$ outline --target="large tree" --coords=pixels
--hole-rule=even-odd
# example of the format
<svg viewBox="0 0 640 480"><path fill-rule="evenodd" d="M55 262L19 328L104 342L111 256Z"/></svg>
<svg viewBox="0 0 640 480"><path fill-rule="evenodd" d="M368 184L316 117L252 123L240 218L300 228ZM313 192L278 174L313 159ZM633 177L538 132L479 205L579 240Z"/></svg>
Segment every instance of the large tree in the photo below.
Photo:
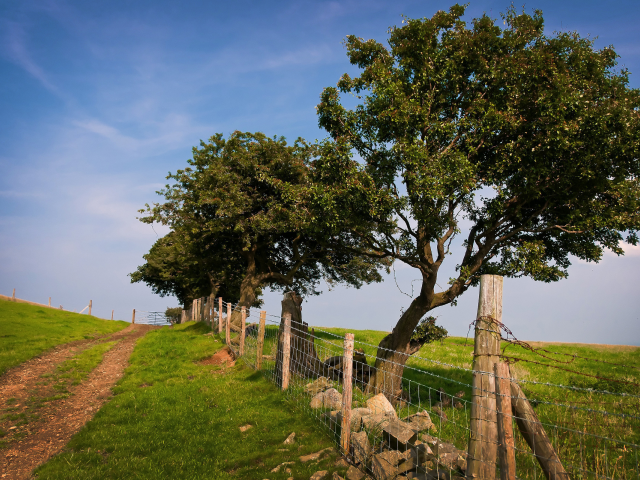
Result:
<svg viewBox="0 0 640 480"><path fill-rule="evenodd" d="M277 290L291 290L302 296L317 293L316 286L321 279L359 286L364 282L380 281L379 261L361 258L342 248L337 250L334 245L354 246L358 243L346 233L329 228L318 222L308 204L311 185L308 165L316 154L316 146L307 144L301 139L289 146L283 138L270 138L260 133L235 132L226 139L219 133L195 149L189 167L168 176L176 182L159 192L167 201L147 207L143 222L160 222L171 227L174 236L182 238L181 243L197 244L202 256L213 265L220 265L224 276L239 277L239 306L253 306L261 289L267 286ZM211 268L201 265L200 276L206 272L216 275Z"/></svg>
<svg viewBox="0 0 640 480"><path fill-rule="evenodd" d="M412 340L412 332L429 311L454 301L486 273L515 277L525 276L548 282L565 278L572 257L595 262L600 261L604 248L623 255L622 240L636 245L640 223L639 90L628 88L629 72L616 69L616 54L612 47L596 50L592 41L573 33L545 34L541 11L530 15L509 10L499 23L485 15L467 24L462 19L465 8L456 4L448 12L440 11L431 18L403 20L404 26L389 29L388 47L375 41L349 36L345 41L350 61L361 69L360 77L343 76L336 87L325 88L318 106L319 122L332 136L324 145L322 158L314 164L316 180L326 186L318 191L317 202L327 215L361 240L371 254L400 261L416 269L422 280L421 289L380 344L376 359L377 375L371 379L370 386L398 396L399 381L390 392L388 375L401 378L406 358L420 349L421 341ZM456 276L447 281L439 278L440 268L456 252ZM353 94L363 102L352 110L342 105L341 94Z"/></svg>

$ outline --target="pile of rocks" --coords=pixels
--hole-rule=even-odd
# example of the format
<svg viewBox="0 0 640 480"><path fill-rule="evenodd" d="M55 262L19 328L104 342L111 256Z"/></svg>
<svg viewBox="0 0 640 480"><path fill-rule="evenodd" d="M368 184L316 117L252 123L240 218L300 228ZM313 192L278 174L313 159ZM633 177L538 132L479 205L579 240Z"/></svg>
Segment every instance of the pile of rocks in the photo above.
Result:
<svg viewBox="0 0 640 480"><path fill-rule="evenodd" d="M351 409L351 449L350 456L353 462L362 469L368 471L377 480L389 480L405 478L438 480L464 477L466 469L466 452L459 450L453 445L430 435L428 431L434 426L428 412L421 411L402 419L398 417L395 409L382 393L366 400L366 407ZM323 415L334 431L338 431L342 422L341 395L331 384L330 380L321 378L309 386L309 393L314 394L311 404L311 408L328 408L333 409Z"/></svg>

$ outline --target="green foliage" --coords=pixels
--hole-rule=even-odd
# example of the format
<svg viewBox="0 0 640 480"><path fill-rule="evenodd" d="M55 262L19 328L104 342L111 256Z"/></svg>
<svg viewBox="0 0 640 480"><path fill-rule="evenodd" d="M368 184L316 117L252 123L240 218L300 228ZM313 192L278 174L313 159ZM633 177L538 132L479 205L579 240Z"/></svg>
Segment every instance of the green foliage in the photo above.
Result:
<svg viewBox="0 0 640 480"><path fill-rule="evenodd" d="M183 311L181 307L176 307L172 308L168 307L165 312L165 316L172 322L170 323L175 323L179 322Z"/></svg>
<svg viewBox="0 0 640 480"><path fill-rule="evenodd" d="M412 335L411 339L421 344L422 345L438 341L443 341L448 336L448 332L444 327L436 325L436 317L430 316L422 320L415 329Z"/></svg>
<svg viewBox="0 0 640 480"><path fill-rule="evenodd" d="M8 369L44 352L57 345L113 333L129 326L128 322L104 320L91 316L78 314L60 310L44 308L32 305L0 300L0 375Z"/></svg>
<svg viewBox="0 0 640 480"><path fill-rule="evenodd" d="M355 257L346 250L336 250L330 247L342 233L328 230L316 221L309 204L310 181L308 165L318 149L299 138L291 147L282 137L269 138L261 133L234 132L226 139L219 133L194 149L190 166L166 177L176 182L157 193L165 196L165 202L140 211L146 215L140 219L145 223L160 222L171 227L171 233L159 241L145 258L148 262L132 274L132 281L145 281L158 293L175 293L182 299L201 291L208 277L212 287L226 289L225 299L235 300L234 296L250 307L265 285L277 289L291 289L301 294L317 294L315 287L323 276L334 282L342 281L359 287L363 282L380 281L376 261ZM350 242L343 238L341 244Z"/></svg>
<svg viewBox="0 0 640 480"><path fill-rule="evenodd" d="M319 123L332 137L321 146L322 157L314 163L314 177L319 184L316 203L334 223L360 236L370 252L399 260L419 270L423 279L422 293L414 302L416 309L406 310L413 319L401 327L410 333L427 310L453 301L485 273L514 277L525 276L548 282L566 278L571 256L597 263L605 247L620 255L622 238L635 245L640 224L640 91L629 87L629 72L616 68L617 55L611 46L595 51L592 41L572 32L546 35L541 11L519 14L511 7L499 23L485 15L468 23L462 20L465 7L457 5L424 19L404 19L404 26L390 28L388 46L349 35L345 41L350 62L361 69L360 77L342 76L337 86L324 89L318 109ZM457 275L444 292L434 293L439 269L451 251L449 247L460 236L464 250L457 261ZM341 94L355 95L363 101L353 110L342 105Z"/></svg>

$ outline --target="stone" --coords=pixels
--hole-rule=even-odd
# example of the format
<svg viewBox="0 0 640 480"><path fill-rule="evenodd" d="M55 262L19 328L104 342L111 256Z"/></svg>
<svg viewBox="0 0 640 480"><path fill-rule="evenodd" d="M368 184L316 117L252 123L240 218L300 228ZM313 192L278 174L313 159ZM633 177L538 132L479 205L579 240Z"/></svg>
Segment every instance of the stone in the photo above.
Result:
<svg viewBox="0 0 640 480"><path fill-rule="evenodd" d="M354 466L350 466L346 473L346 479L349 480L362 480L365 478L365 474Z"/></svg>
<svg viewBox="0 0 640 480"><path fill-rule="evenodd" d="M315 409L322 408L340 409L342 406L342 396L335 388L331 388L323 392L320 392L314 396L310 403L310 407Z"/></svg>
<svg viewBox="0 0 640 480"><path fill-rule="evenodd" d="M246 425L238 427L240 428L238 429L242 432L244 432L253 427L252 425L248 424Z"/></svg>
<svg viewBox="0 0 640 480"><path fill-rule="evenodd" d="M305 386L304 391L309 394L314 395L314 396L321 392L330 388L333 386L333 382L328 379L329 378L324 377L320 377L309 384Z"/></svg>
<svg viewBox="0 0 640 480"><path fill-rule="evenodd" d="M458 455L456 462L457 467L463 472L466 472L467 468L467 462L466 458L461 455Z"/></svg>
<svg viewBox="0 0 640 480"><path fill-rule="evenodd" d="M306 455L299 458L302 463L306 463L306 462L318 460L332 450L332 446L327 448L319 451L318 452Z"/></svg>
<svg viewBox="0 0 640 480"><path fill-rule="evenodd" d="M334 472L332 476L332 480L345 480L344 478L340 476L337 472Z"/></svg>
<svg viewBox="0 0 640 480"><path fill-rule="evenodd" d="M343 457L341 457L335 462L335 466L338 467L343 467L345 468L349 466L349 464L347 460Z"/></svg>
<svg viewBox="0 0 640 480"><path fill-rule="evenodd" d="M288 445L293 444L295 441L295 436L296 436L295 432L293 432L284 440L283 444Z"/></svg>
<svg viewBox="0 0 640 480"><path fill-rule="evenodd" d="M427 461L429 461L435 458L435 456L432 450L429 445L425 443L421 443L413 446L410 450L412 457L417 464L421 464Z"/></svg>
<svg viewBox="0 0 640 480"><path fill-rule="evenodd" d="M391 421L383 428L384 438L392 449L404 451L417 439L417 432L412 429L409 424L399 420Z"/></svg>
<svg viewBox="0 0 640 480"><path fill-rule="evenodd" d="M439 416L442 421L442 422L446 422L448 420L446 415L444 411L438 406L434 406L432 410L435 413Z"/></svg>
<svg viewBox="0 0 640 480"><path fill-rule="evenodd" d="M465 394L465 392L461 390L462 391L457 392L455 395L455 397L459 398L463 398Z"/></svg>
<svg viewBox="0 0 640 480"><path fill-rule="evenodd" d="M423 410L406 418L405 420L416 433L426 430L428 430L434 425L428 413Z"/></svg>
<svg viewBox="0 0 640 480"><path fill-rule="evenodd" d="M367 408L353 408L351 411L351 419L350 423L352 432L356 432L361 429L362 421L363 417L371 414L371 410ZM341 425L342 419L342 411L338 411L336 421Z"/></svg>
<svg viewBox="0 0 640 480"><path fill-rule="evenodd" d="M464 404L462 402L458 401L456 401L453 406L457 409L462 409L464 408Z"/></svg>
<svg viewBox="0 0 640 480"><path fill-rule="evenodd" d="M288 465L294 464L296 462L285 462L277 466L271 470L271 473L275 473L279 472L282 467Z"/></svg>
<svg viewBox="0 0 640 480"><path fill-rule="evenodd" d="M319 471L313 474L310 478L310 480L321 480L325 479L329 472L325 470L321 471Z"/></svg>
<svg viewBox="0 0 640 480"><path fill-rule="evenodd" d="M367 407L371 410L372 414L388 414L397 417L397 414L394 408L384 394L381 393L367 400Z"/></svg>
<svg viewBox="0 0 640 480"><path fill-rule="evenodd" d="M351 433L351 446L354 460L358 463L366 465L371 454L371 446L366 432L362 431L362 432Z"/></svg>
<svg viewBox="0 0 640 480"><path fill-rule="evenodd" d="M389 424L390 417L381 413L377 414L366 415L362 417L362 423L367 430L370 431L378 429L382 430L385 426Z"/></svg>
<svg viewBox="0 0 640 480"><path fill-rule="evenodd" d="M402 458L401 453L395 450L387 450L372 457L371 470L375 479L378 480L390 480L395 478L398 474L397 467Z"/></svg>

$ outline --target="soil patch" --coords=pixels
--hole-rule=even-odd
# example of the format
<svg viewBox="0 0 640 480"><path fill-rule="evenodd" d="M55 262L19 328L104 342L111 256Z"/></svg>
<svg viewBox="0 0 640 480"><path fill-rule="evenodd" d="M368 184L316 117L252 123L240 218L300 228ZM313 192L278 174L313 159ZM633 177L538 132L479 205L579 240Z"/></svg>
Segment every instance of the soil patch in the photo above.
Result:
<svg viewBox="0 0 640 480"><path fill-rule="evenodd" d="M199 362L200 364L205 365L221 365L226 364L227 368L235 365L235 359L233 354L231 350L227 347L225 347L212 356Z"/></svg>
<svg viewBox="0 0 640 480"><path fill-rule="evenodd" d="M13 440L4 450L0 450L0 476L2 480L30 478L31 471L57 453L66 445L72 436L82 428L111 396L111 387L122 377L130 356L135 346L135 342L149 331L160 327L145 325L132 325L102 340L118 340L117 344L104 355L102 363L92 371L84 382L69 389L71 395L67 398L45 402L43 407L36 410L38 420L15 426L4 440ZM71 357L82 346L76 342L73 346L65 345L27 362L7 372L0 380L0 406L17 408L11 412L17 414L27 411L26 403L46 389L39 387L42 375L53 372L58 364ZM96 342L92 340L83 343ZM11 404L6 402L11 398Z"/></svg>

